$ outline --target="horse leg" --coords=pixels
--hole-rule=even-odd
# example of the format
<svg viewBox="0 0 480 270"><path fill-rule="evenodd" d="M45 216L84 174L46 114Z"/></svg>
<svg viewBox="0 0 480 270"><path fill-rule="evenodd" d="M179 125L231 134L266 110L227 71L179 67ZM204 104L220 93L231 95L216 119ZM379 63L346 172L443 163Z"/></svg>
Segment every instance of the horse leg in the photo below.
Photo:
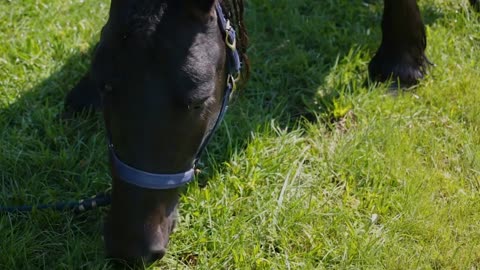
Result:
<svg viewBox="0 0 480 270"><path fill-rule="evenodd" d="M424 77L429 61L425 55L426 43L426 36L425 29L416 0L384 0L384 10L382 24L382 43L369 65L369 73L371 80L376 81L383 82L391 79L407 87L414 85Z"/></svg>
<svg viewBox="0 0 480 270"><path fill-rule="evenodd" d="M74 114L84 111L89 111L100 110L101 106L101 99L100 94L90 76L90 70L83 77L70 91L67 95L65 99L64 112L64 117L68 118Z"/></svg>

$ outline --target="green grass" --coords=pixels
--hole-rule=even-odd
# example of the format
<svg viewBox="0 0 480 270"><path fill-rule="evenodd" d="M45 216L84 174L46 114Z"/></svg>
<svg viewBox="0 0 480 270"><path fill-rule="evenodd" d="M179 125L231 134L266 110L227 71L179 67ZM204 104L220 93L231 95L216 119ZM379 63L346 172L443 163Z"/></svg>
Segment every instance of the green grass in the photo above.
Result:
<svg viewBox="0 0 480 270"><path fill-rule="evenodd" d="M206 188L191 183L183 197L178 227L172 237L167 256L153 267L187 269L480 269L480 261L480 36L480 17L469 10L467 0L426 0L420 2L426 23L429 40L428 56L437 65L419 87L410 91L389 91L385 85L366 87L367 65L380 41L381 1L333 1L251 0L247 6L247 24L251 38L252 79L234 103L204 158ZM66 123L60 122L64 95L88 67L92 48L107 17L108 1L9 0L0 2L0 204L30 204L82 198L109 188L105 141L101 118L79 119ZM1 214L0 219L0 269L109 269L109 264L104 258L101 230L104 210L79 215L37 211L27 214Z"/></svg>

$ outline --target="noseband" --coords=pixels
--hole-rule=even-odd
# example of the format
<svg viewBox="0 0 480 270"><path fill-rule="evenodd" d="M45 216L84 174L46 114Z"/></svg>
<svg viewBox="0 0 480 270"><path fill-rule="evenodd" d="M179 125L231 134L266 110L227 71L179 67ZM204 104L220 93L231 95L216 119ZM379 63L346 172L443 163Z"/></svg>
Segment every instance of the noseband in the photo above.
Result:
<svg viewBox="0 0 480 270"><path fill-rule="evenodd" d="M220 4L216 3L216 11L219 26L224 36L227 50L228 66L227 80L223 98L221 108L214 126L208 132L204 138L197 152L192 168L185 172L174 174L161 174L151 173L134 168L123 162L117 156L108 130L107 130L109 145L109 151L114 172L122 180L130 184L144 188L153 189L173 189L184 185L194 179L194 172L202 153L210 141L213 134L220 124L223 119L228 106L229 99L232 93L235 89L235 83L240 73L241 65L240 56L236 48L236 33L230 22L225 16Z"/></svg>

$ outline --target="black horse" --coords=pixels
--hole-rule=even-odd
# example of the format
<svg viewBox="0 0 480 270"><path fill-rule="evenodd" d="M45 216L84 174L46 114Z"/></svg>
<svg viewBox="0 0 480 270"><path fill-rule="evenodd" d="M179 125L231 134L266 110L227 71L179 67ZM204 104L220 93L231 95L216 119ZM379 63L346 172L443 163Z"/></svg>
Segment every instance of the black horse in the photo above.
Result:
<svg viewBox="0 0 480 270"><path fill-rule="evenodd" d="M196 161L222 117L230 94L234 87L248 72L246 54L247 38L243 21L243 1L191 0L112 0L109 19L103 29L90 70L66 97L66 111L73 112L94 108L103 110L109 142L111 171L113 182L111 208L105 223L105 242L108 256L129 261L159 259L165 254L169 236L175 225L180 186L191 180ZM380 47L369 66L370 78L375 81L394 80L405 86L416 84L425 74L429 62L424 52L427 44L425 30L416 0L385 0L382 27L383 39ZM242 76L238 77L240 59L243 63ZM469 1L478 8L478 0Z"/></svg>
<svg viewBox="0 0 480 270"><path fill-rule="evenodd" d="M247 61L245 54L246 36L243 24L243 1L221 2L213 0L154 0L112 0L109 19L103 28L100 41L96 47L91 69L67 96L66 105L68 111L78 111L88 107L102 107L109 141L111 173L113 179L111 208L105 223L104 236L108 256L129 261L158 259L164 256L170 233L174 229L180 187L193 178L194 167L210 136L223 116L230 94L243 77L248 75ZM240 75L240 60L244 63L244 72Z"/></svg>

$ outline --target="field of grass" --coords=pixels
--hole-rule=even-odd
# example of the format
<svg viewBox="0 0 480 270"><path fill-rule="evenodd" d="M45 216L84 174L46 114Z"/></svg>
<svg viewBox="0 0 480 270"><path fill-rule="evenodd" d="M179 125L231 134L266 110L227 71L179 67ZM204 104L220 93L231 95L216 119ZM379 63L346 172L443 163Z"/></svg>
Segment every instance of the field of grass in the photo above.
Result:
<svg viewBox="0 0 480 270"><path fill-rule="evenodd" d="M204 157L204 173L199 180L207 183L206 188L194 183L188 186L182 199L179 224L172 237L167 256L151 268L168 269L480 269L480 16L471 11L466 0L420 0L429 39L428 56L436 65L418 88L407 91L389 91L385 85L366 86L368 62L379 44L382 1L252 0L247 3L247 22L251 43L252 79L232 105L227 116ZM32 204L84 198L109 188L105 137L100 116L81 118L65 123L59 120L66 91L75 84L88 67L92 48L107 17L108 0L2 0L0 8L0 205ZM0 214L0 269L110 269L104 257L101 234L104 209L81 214L36 211L26 214Z"/></svg>

